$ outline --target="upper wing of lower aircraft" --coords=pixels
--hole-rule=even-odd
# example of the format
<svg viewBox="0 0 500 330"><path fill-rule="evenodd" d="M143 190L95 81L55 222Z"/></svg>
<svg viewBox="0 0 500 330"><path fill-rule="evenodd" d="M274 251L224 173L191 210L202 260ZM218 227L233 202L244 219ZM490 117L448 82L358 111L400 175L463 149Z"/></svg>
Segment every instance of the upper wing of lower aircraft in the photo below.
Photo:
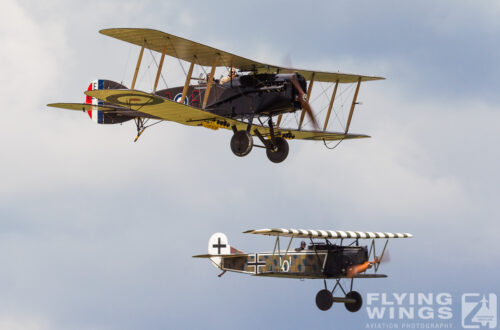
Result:
<svg viewBox="0 0 500 330"><path fill-rule="evenodd" d="M245 130L247 127L247 123L214 114L210 112L194 107L176 102L163 97L135 90L124 90L111 89L107 90L94 90L85 92L85 94L111 104L137 112L138 117L142 113L164 120L172 121L186 125L193 126L201 126L214 129L221 128L230 129L234 126L238 130ZM307 140L335 140L365 138L370 136L358 134L348 134L341 132L328 132L309 130L302 130L283 128L275 128L275 135L287 138ZM269 127L258 125L252 125L252 135L256 129L265 137L270 137L270 132Z"/></svg>
<svg viewBox="0 0 500 330"><path fill-rule="evenodd" d="M405 238L410 238L414 235L407 233L374 232L346 231L318 230L290 229L275 228L271 229L248 230L243 233L257 234L271 236L281 236L303 238L326 238L341 239L345 238L354 239L374 239Z"/></svg>

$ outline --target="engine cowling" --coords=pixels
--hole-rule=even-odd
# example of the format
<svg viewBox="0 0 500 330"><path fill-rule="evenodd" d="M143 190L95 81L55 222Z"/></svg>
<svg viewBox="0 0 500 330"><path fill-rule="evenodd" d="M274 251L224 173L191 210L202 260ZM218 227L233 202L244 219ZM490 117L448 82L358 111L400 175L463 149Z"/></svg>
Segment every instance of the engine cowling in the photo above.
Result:
<svg viewBox="0 0 500 330"><path fill-rule="evenodd" d="M133 119L127 116L123 116L119 114L109 112L105 112L100 110L89 110L88 114L91 120L99 124L113 124L120 123ZM89 91L93 90L112 89L127 89L126 87L116 82L108 80L102 79L96 79L90 83L87 89ZM86 104L98 105L103 106L109 105L109 103L103 101L93 97L86 95Z"/></svg>

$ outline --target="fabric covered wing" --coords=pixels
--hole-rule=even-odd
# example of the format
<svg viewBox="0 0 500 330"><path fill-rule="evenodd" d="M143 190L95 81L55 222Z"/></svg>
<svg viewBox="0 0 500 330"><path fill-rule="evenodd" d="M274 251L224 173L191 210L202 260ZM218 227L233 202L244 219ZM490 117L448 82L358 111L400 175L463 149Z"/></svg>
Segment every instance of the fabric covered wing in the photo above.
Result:
<svg viewBox="0 0 500 330"><path fill-rule="evenodd" d="M99 31L105 35L159 52L165 51L167 55L200 65L205 66L211 66L217 56L217 65L236 68L242 71L255 71L259 73L290 73L297 72L302 75L309 81L314 73L314 81L329 82L350 83L357 82L360 77L362 81L378 80L385 79L381 77L318 71L306 70L292 68L288 68L262 63L239 56L208 46L163 32L151 29L135 28L112 28Z"/></svg>
<svg viewBox="0 0 500 330"><path fill-rule="evenodd" d="M193 126L205 126L218 121L225 125L218 128L230 129L233 125L239 130L245 130L247 127L247 123L217 115L201 109L186 105L158 96L135 90L121 90L111 89L109 90L96 90L84 92L85 94L115 105L152 116L163 120L172 121L186 125ZM275 130L276 136L282 136L305 140L329 140L327 141L346 139L367 138L367 135L351 134L347 134L340 132L330 132L314 131L280 128ZM255 134L253 129L257 129L263 136L268 137L271 135L268 127L257 125L253 125L251 134Z"/></svg>
<svg viewBox="0 0 500 330"><path fill-rule="evenodd" d="M324 279L326 276L319 274L312 274L296 272L262 272L251 276L255 276L270 277L291 278L295 278L304 279L306 278L311 279ZM387 275L383 274L358 274L353 277L356 278L387 278ZM346 276L335 276L330 278L349 278Z"/></svg>
<svg viewBox="0 0 500 330"><path fill-rule="evenodd" d="M340 239L344 238L353 239L373 239L406 238L410 238L414 235L407 233L372 232L348 231L317 230L291 229L273 228L275 229L270 229L248 230L243 233L246 233L273 236L281 236L303 238L323 238Z"/></svg>

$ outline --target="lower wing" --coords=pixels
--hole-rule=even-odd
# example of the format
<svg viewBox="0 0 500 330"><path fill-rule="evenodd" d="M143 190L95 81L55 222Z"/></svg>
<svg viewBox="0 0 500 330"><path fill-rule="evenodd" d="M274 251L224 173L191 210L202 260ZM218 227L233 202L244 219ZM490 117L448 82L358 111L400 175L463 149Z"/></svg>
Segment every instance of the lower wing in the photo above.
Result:
<svg viewBox="0 0 500 330"><path fill-rule="evenodd" d="M95 90L84 92L89 96L94 97L121 108L129 109L137 112L137 117L142 113L163 120L172 121L186 125L193 126L201 126L214 129L222 128L227 129L232 129L233 125L237 130L246 130L247 126L245 122L217 115L207 111L187 105L176 102L169 99L139 91L133 90L122 90L111 89L107 90ZM283 128L274 128L275 136L281 136L285 138L307 140L337 140L363 138L367 138L370 136L357 134L346 134L342 132L328 132L309 130L302 130ZM271 136L269 127L258 125L252 125L252 134L255 135L254 130L258 130L262 136L267 137Z"/></svg>

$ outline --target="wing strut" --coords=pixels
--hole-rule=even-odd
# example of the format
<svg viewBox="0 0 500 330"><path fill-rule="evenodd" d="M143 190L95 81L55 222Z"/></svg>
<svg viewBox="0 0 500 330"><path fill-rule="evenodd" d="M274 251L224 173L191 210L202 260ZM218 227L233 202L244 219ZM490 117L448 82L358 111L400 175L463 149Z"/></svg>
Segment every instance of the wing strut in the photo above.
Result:
<svg viewBox="0 0 500 330"><path fill-rule="evenodd" d="M333 91L328 109L327 114L324 125L323 131L326 131L331 113L332 108L335 100L336 95L339 82L339 80L337 80Z"/></svg>
<svg viewBox="0 0 500 330"><path fill-rule="evenodd" d="M361 77L359 77L358 80L357 85L353 99L351 106L349 115L346 127L345 133L348 133L352 117L356 103L357 98L361 82Z"/></svg>
<svg viewBox="0 0 500 330"><path fill-rule="evenodd" d="M278 117L277 121L276 128L279 128L282 118L283 115L281 113Z"/></svg>
<svg viewBox="0 0 500 330"><path fill-rule="evenodd" d="M142 59L145 46L145 42L144 42L141 48L141 49L136 66L132 82L131 87L130 89L134 89L138 74Z"/></svg>
<svg viewBox="0 0 500 330"><path fill-rule="evenodd" d="M311 78L308 88L307 93L307 100L309 100L311 95L315 76L315 72L313 72ZM303 110L301 114L298 130L301 130L302 125L305 115L306 111Z"/></svg>
<svg viewBox="0 0 500 330"><path fill-rule="evenodd" d="M194 60L193 60L190 65L186 78L185 84L183 89L182 96L179 102L183 105L188 91L189 85L193 70L194 66Z"/></svg>
<svg viewBox="0 0 500 330"><path fill-rule="evenodd" d="M205 110L206 106L213 82L218 58L218 54L216 54L211 70L210 75L208 78L207 86L206 88L202 106L203 110L204 108Z"/></svg>
<svg viewBox="0 0 500 330"><path fill-rule="evenodd" d="M155 93L158 85L159 80L161 73L164 60L167 49L167 45L165 43L165 46L163 50L159 64L157 73L153 89L153 93Z"/></svg>

